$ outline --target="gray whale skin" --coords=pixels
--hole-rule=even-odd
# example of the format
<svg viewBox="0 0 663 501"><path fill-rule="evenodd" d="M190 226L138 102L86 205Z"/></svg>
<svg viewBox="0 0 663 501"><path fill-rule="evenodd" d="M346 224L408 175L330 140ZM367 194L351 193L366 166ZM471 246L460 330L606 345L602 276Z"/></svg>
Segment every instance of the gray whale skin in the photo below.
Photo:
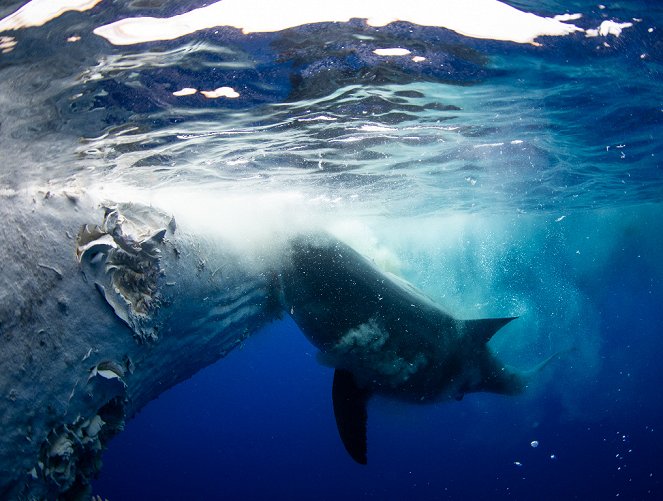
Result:
<svg viewBox="0 0 663 501"><path fill-rule="evenodd" d="M179 227L173 217L149 206L101 202L83 191L0 190L0 250L3 261L0 273L1 407L0 462L0 499L90 499L90 481L101 467L101 455L108 441L123 428L124 422L161 393L219 359L262 326L288 312L320 353L322 362L335 368L332 396L339 433L348 452L358 463L366 463L366 402L371 395L379 394L416 402L461 398L466 392L481 391L514 394L523 390L525 378L498 362L485 345L492 335L512 318L462 321L452 317L409 285L382 272L348 246L325 234L294 235L265 269L256 270L255 260L211 237Z"/></svg>

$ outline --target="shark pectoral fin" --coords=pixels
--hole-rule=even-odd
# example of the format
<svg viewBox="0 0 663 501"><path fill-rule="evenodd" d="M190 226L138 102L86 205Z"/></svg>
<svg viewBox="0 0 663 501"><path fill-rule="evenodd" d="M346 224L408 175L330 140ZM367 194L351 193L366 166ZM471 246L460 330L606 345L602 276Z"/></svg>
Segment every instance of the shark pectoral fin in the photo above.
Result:
<svg viewBox="0 0 663 501"><path fill-rule="evenodd" d="M498 330L508 323L517 318L518 317L507 317L503 318L492 318L469 320L463 321L463 326L465 331L465 335L468 335L483 343L487 343Z"/></svg>
<svg viewBox="0 0 663 501"><path fill-rule="evenodd" d="M346 450L355 461L360 464L367 464L367 446L366 433L367 411L366 407L370 392L358 387L351 372L343 369L335 369L332 392L333 406L338 431Z"/></svg>

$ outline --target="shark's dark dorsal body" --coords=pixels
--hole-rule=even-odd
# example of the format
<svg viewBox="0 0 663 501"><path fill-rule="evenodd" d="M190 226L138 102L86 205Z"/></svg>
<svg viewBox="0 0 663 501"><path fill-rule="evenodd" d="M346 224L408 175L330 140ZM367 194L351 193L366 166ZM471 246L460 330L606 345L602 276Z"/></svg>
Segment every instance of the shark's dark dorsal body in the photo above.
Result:
<svg viewBox="0 0 663 501"><path fill-rule="evenodd" d="M504 394L518 394L525 388L523 378L500 363L486 346L493 334L513 318L460 320L453 317L411 286L379 270L374 264L340 241L323 234L293 239L281 278L284 305L308 339L320 350L323 362L335 368L333 391L334 410L340 435L347 450L358 463L366 463L366 401L374 393L416 402L426 402L461 398L468 392L486 391Z"/></svg>

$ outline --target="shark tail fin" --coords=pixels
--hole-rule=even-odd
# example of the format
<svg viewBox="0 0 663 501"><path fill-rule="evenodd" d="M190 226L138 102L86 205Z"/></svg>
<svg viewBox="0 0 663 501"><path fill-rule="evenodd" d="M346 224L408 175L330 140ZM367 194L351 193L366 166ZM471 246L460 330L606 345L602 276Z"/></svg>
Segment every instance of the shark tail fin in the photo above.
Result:
<svg viewBox="0 0 663 501"><path fill-rule="evenodd" d="M574 348L559 351L551 355L533 367L527 370L518 370L512 367L506 365L501 368L498 376L490 379L485 386L489 391L493 391L497 393L514 395L520 393L525 390L535 377L541 373L550 363L570 352L574 351Z"/></svg>
<svg viewBox="0 0 663 501"><path fill-rule="evenodd" d="M351 372L343 369L335 369L332 392L333 406L338 432L346 450L355 461L360 464L367 464L367 445L366 434L367 412L366 406L370 393L358 387Z"/></svg>
<svg viewBox="0 0 663 501"><path fill-rule="evenodd" d="M465 335L474 338L479 342L485 344L490 340L495 333L505 325L519 317L505 317L503 318L492 318L469 320L463 321L463 324Z"/></svg>
<svg viewBox="0 0 663 501"><path fill-rule="evenodd" d="M566 355L577 350L574 346L570 348L564 349L556 352L545 359L530 369L521 371L521 375L525 378L529 380L536 376L538 374L553 361L557 359L562 358Z"/></svg>

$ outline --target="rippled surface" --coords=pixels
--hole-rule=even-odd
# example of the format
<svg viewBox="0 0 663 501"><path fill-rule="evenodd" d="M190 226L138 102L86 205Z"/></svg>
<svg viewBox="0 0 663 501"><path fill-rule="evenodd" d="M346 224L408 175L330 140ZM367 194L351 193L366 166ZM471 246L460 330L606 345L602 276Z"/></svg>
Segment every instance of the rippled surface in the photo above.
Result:
<svg viewBox="0 0 663 501"><path fill-rule="evenodd" d="M124 17L141 15L166 16L190 10L195 2L175 6L156 2L128 2L96 7L87 12L70 12L41 27L9 32L16 44L0 58L0 83L2 94L1 141L10 161L1 181L6 184L26 182L88 183L112 180L139 186L205 185L219 191L297 190L309 197L321 197L359 213L426 214L442 211L562 211L658 201L663 187L660 165L663 116L660 93L662 43L656 22L662 8L630 1L629 9L601 9L590 3L576 2L573 11L583 12L582 26L597 26L605 19L634 22L622 35L590 38L577 34L561 38L541 37L541 47L471 39L445 30L398 23L382 28L367 27L362 21L305 26L277 33L245 35L230 27L206 30L173 41L115 47L91 32L95 27ZM184 88L211 90L228 85L240 94L238 98L172 95ZM412 57L378 56L372 51L385 47L405 47L425 62L413 62ZM513 5L545 14L563 12L565 7L552 2L536 5L520 2Z"/></svg>

